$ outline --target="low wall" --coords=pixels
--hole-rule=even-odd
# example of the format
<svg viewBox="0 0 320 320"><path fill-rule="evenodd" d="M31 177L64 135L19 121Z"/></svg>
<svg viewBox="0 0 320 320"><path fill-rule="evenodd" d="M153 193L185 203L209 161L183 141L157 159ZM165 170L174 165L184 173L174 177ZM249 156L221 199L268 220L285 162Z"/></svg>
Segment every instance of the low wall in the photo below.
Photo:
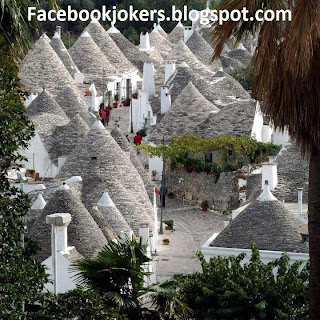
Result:
<svg viewBox="0 0 320 320"><path fill-rule="evenodd" d="M189 173L180 168L175 169L173 171L167 167L166 174L166 182L169 192L173 192L178 197L182 197L185 193L190 192L192 193L194 199L199 202L206 200L209 201L214 201L215 209L222 212L226 210L231 210L237 208L239 205L239 193L237 173L233 172L225 172L221 174L217 182L215 175L209 175L205 172L197 173L195 172Z"/></svg>

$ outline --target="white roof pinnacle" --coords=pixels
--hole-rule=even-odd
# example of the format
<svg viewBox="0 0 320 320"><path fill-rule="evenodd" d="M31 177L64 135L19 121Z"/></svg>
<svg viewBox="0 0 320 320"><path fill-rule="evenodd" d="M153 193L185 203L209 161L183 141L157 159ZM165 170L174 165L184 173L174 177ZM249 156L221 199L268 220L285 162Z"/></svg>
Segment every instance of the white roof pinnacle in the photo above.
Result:
<svg viewBox="0 0 320 320"><path fill-rule="evenodd" d="M104 192L98 203L98 206L107 207L115 207L115 206L113 202L109 196L107 192Z"/></svg>
<svg viewBox="0 0 320 320"><path fill-rule="evenodd" d="M68 185L64 183L65 184L62 184L59 188L59 190L69 190L70 189Z"/></svg>
<svg viewBox="0 0 320 320"><path fill-rule="evenodd" d="M54 34L53 39L60 39L60 36L58 32L56 31Z"/></svg>
<svg viewBox="0 0 320 320"><path fill-rule="evenodd" d="M189 68L188 64L184 61L177 67L185 68Z"/></svg>
<svg viewBox="0 0 320 320"><path fill-rule="evenodd" d="M41 210L46 206L46 202L43 197L42 194L42 192L39 192L36 200L32 206L31 209L36 210Z"/></svg>
<svg viewBox="0 0 320 320"><path fill-rule="evenodd" d="M267 180L265 186L264 184L264 189L263 191L257 199L257 200L261 202L274 201L278 201L278 200L271 192L269 188L269 186Z"/></svg>
<svg viewBox="0 0 320 320"><path fill-rule="evenodd" d="M90 38L91 37L90 34L86 31L84 31L81 35L81 37Z"/></svg>
<svg viewBox="0 0 320 320"><path fill-rule="evenodd" d="M242 43L240 43L237 48L238 49L247 51L246 50L246 49Z"/></svg>
<svg viewBox="0 0 320 320"><path fill-rule="evenodd" d="M180 20L176 26L177 27L184 27L182 23L181 22Z"/></svg>
<svg viewBox="0 0 320 320"><path fill-rule="evenodd" d="M105 128L100 120L97 120L92 127L92 129L100 129L98 130L102 129L106 129Z"/></svg>
<svg viewBox="0 0 320 320"><path fill-rule="evenodd" d="M107 31L109 34L120 33L120 31L115 27L114 23L112 23L111 28Z"/></svg>

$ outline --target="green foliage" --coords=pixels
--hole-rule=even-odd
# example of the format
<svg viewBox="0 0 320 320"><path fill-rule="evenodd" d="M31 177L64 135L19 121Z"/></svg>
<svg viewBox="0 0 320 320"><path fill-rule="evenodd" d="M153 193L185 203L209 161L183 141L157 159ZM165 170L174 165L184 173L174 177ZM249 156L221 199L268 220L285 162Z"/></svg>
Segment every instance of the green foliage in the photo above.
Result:
<svg viewBox="0 0 320 320"><path fill-rule="evenodd" d="M166 224L167 227L173 229L174 223L174 221L172 220L164 220L166 221L162 221Z"/></svg>
<svg viewBox="0 0 320 320"><path fill-rule="evenodd" d="M77 279L88 288L96 293L100 298L101 303L107 308L118 308L120 315L128 315L130 320L154 319L158 320L163 319L184 319L180 316L188 312L188 308L182 301L177 287L164 283L160 285L146 286L145 281L146 276L150 275L145 269L146 264L151 260L146 254L146 247L143 246L134 239L125 238L115 241L109 241L108 245L98 254L97 258L92 260L86 259L76 262L73 266L74 269L79 271ZM156 305L156 309L145 308L144 303L147 298ZM170 318L166 316L170 314Z"/></svg>
<svg viewBox="0 0 320 320"><path fill-rule="evenodd" d="M169 145L165 145L161 144L157 146L153 146L146 144L135 147L139 150L142 149L146 151L147 155L151 157L161 157L165 159L171 158L173 170L181 162L188 172L200 172L204 171L210 173L216 174L218 177L221 172L220 167L216 164L205 164L202 160L192 159L192 156L196 154L204 154L209 152L218 151L220 159L220 164L225 162L229 165L224 169L231 171L239 169L244 161L248 160L252 163L258 163L263 161L267 157L274 154L279 151L279 147L271 143L266 143L258 142L255 138L247 136L236 137L228 135L222 136L215 136L207 138L202 138L199 136L190 136L186 135L182 137L174 137Z"/></svg>
<svg viewBox="0 0 320 320"><path fill-rule="evenodd" d="M234 77L237 81L239 81L242 86L247 90L248 90L252 91L255 80L255 75L252 67L250 66L249 66L245 68L236 69L231 72L230 71L230 75Z"/></svg>
<svg viewBox="0 0 320 320"><path fill-rule="evenodd" d="M202 207L200 208L208 208L209 206L209 205L208 201L203 201L200 206Z"/></svg>
<svg viewBox="0 0 320 320"><path fill-rule="evenodd" d="M236 320L253 319L297 319L301 320L308 319L308 287L309 263L303 267L301 260L289 265L289 256L285 253L279 258L267 264L262 263L259 252L255 245L252 245L252 255L248 263L244 263L245 254L243 253L236 257L232 256L227 258L215 257L206 262L202 254L198 254L202 267L202 273L196 273L189 275L180 275L176 276L184 302L194 311L194 319Z"/></svg>
<svg viewBox="0 0 320 320"><path fill-rule="evenodd" d="M22 306L32 305L38 298L38 293L42 291L44 284L48 280L43 266L32 257L36 253L38 248L35 243L26 239L24 245L22 240L26 234L24 219L30 207L28 197L21 191L11 186L7 178L8 171L12 168L17 169L21 166L17 165L23 158L18 151L19 147L26 148L35 130L27 117L23 103L26 94L20 87L17 66L11 59L11 48L2 47L0 51L0 139L1 143L0 154L0 319L19 319L23 317Z"/></svg>
<svg viewBox="0 0 320 320"><path fill-rule="evenodd" d="M53 296L47 295L42 304L40 310L30 315L30 319L37 320L53 320L70 319L87 320L91 319L100 320L124 320L129 319L124 315L120 315L118 309L106 306L105 299L95 292L94 291L79 287L79 288L57 296Z"/></svg>

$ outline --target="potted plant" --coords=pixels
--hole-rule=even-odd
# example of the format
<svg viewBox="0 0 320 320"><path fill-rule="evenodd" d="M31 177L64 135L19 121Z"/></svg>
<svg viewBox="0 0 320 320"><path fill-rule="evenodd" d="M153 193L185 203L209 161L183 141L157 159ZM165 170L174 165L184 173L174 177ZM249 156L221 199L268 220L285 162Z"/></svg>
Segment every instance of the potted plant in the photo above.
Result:
<svg viewBox="0 0 320 320"><path fill-rule="evenodd" d="M202 211L207 211L207 210L209 206L209 205L208 201L203 201L200 206L201 206Z"/></svg>
<svg viewBox="0 0 320 320"><path fill-rule="evenodd" d="M144 164L144 167L147 171L149 168L149 164L145 163L147 164Z"/></svg>
<svg viewBox="0 0 320 320"><path fill-rule="evenodd" d="M126 100L126 106L130 106L131 100L132 99L128 98Z"/></svg>
<svg viewBox="0 0 320 320"><path fill-rule="evenodd" d="M152 180L155 181L156 180L157 170L152 170L151 175L152 173Z"/></svg>
<svg viewBox="0 0 320 320"><path fill-rule="evenodd" d="M175 195L174 194L173 192L169 192L167 195L167 196L169 199L173 199Z"/></svg>
<svg viewBox="0 0 320 320"><path fill-rule="evenodd" d="M170 241L167 237L166 239L163 239L163 244L165 245L169 245Z"/></svg>
<svg viewBox="0 0 320 320"><path fill-rule="evenodd" d="M138 99L138 93L136 92L132 94L132 98L134 99Z"/></svg>
<svg viewBox="0 0 320 320"><path fill-rule="evenodd" d="M27 169L26 172L26 176L30 177L34 179L36 178L36 173L35 169Z"/></svg>
<svg viewBox="0 0 320 320"><path fill-rule="evenodd" d="M116 108L120 107L119 106L119 95L117 92L114 96L114 101L116 102L113 103L113 107Z"/></svg>
<svg viewBox="0 0 320 320"><path fill-rule="evenodd" d="M174 227L174 221L172 220L168 220L164 221L165 225L166 223L165 230L169 230L173 231L174 230L173 225Z"/></svg>

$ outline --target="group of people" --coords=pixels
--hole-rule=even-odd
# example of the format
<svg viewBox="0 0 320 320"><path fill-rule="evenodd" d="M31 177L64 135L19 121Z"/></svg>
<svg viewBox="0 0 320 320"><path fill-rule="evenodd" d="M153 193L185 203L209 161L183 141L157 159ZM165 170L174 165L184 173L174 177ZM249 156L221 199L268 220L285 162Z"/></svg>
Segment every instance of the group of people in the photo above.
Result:
<svg viewBox="0 0 320 320"><path fill-rule="evenodd" d="M100 119L101 121L104 126L108 126L110 119L111 109L109 108L105 108L104 102L103 104L102 102L99 109L99 113Z"/></svg>

